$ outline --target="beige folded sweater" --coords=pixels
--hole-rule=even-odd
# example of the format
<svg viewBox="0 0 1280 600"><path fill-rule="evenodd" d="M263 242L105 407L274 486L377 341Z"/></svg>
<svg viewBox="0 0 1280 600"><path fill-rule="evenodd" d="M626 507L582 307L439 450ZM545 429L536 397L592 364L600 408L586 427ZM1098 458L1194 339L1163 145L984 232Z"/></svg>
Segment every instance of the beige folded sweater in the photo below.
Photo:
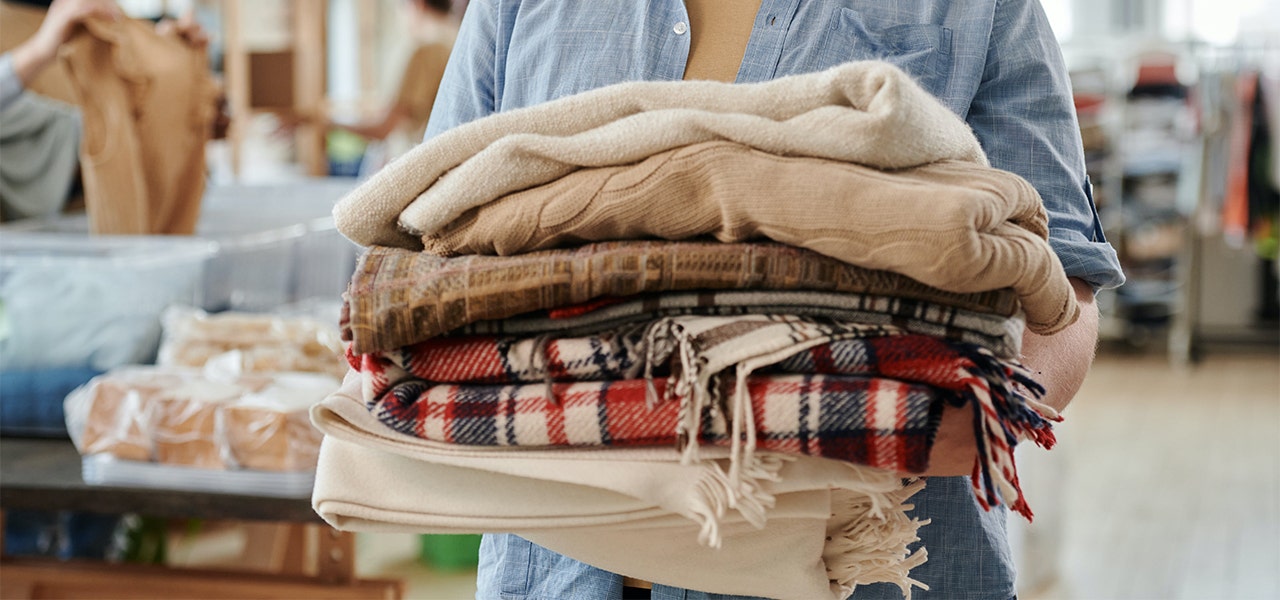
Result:
<svg viewBox="0 0 1280 600"><path fill-rule="evenodd" d="M897 272L939 289L964 293L1011 287L1019 293L1031 330L1043 334L1055 332L1075 321L1079 310L1063 267L1047 242L1047 216L1036 189L1017 175L976 164L951 160L890 172L832 160L772 155L734 142L714 141L663 152L634 165L579 170L553 182L473 208L437 234L424 236L426 251L446 256L468 254L511 255L598 241L650 239L680 240L709 235L725 243L769 239L815 251L860 267Z"/></svg>
<svg viewBox="0 0 1280 600"><path fill-rule="evenodd" d="M826 71L743 85L706 81L620 83L518 110L495 114L455 128L424 143L391 164L343 199L333 210L339 231L359 244L420 248L419 234L432 234L468 210L505 194L546 183L580 168L628 164L669 149L709 140L730 140L779 155L820 157L884 168L905 168L951 158L986 165L985 155L967 125L897 68L884 62L850 62Z"/></svg>
<svg viewBox="0 0 1280 600"><path fill-rule="evenodd" d="M723 594L747 594L781 598L846 598L857 585L888 581L903 587L905 595L915 583L907 572L925 560L925 550L907 551L922 523L906 516L906 500L924 484L903 485L897 474L827 459L758 453L749 469L746 489L727 485L727 449L704 448L699 462L684 464L674 447L594 450L541 450L459 446L431 442L396 432L377 421L360 400L360 377L348 376L341 389L312 410L313 423L325 433L312 501L317 514L341 530L437 533L513 532L573 558L623 574L659 583Z"/></svg>

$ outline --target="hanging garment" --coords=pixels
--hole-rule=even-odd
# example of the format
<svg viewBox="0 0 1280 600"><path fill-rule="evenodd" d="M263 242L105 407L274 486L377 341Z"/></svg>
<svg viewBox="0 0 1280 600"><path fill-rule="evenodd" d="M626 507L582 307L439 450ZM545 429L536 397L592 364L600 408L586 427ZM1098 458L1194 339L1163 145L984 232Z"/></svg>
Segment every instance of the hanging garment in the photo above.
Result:
<svg viewBox="0 0 1280 600"><path fill-rule="evenodd" d="M1236 117L1232 123L1230 133L1230 159L1221 215L1224 239L1237 248L1244 244L1248 234L1249 204L1248 189L1252 164L1249 158L1249 149L1253 127L1254 112L1253 108L1258 86L1258 72L1248 71L1237 74L1234 100L1237 104Z"/></svg>
<svg viewBox="0 0 1280 600"><path fill-rule="evenodd" d="M85 127L80 156L91 232L103 234L193 234L198 216L205 178L204 148L215 116L216 87L208 68L206 52L182 40L176 33L160 36L149 23L123 19L116 21L93 20L85 23L87 33L70 41L60 55L78 94Z"/></svg>
<svg viewBox="0 0 1280 600"><path fill-rule="evenodd" d="M645 292L729 289L802 290L863 293L933 301L976 311L1011 317L1018 309L1018 299L1008 290L966 294L946 293L895 273L859 268L803 250L777 244L729 244L694 242L605 242L570 250L550 250L509 257L464 256L446 259L414 251L383 247L372 248L361 258L346 296L343 332L357 354L392 349L422 341L476 321L502 319L534 311L567 306L606 296L631 296Z"/></svg>
<svg viewBox="0 0 1280 600"><path fill-rule="evenodd" d="M1049 335L1076 321L1079 309L1061 263L1048 244L1047 217L1037 192L1023 179L1010 173L954 160L891 172L820 159L779 157L729 142L707 142L655 155L635 165L580 170L545 185L511 195L469 211L436 234L423 237L426 251L442 255L473 254L510 255L595 241L649 239L682 240L711 235L723 243L768 239L811 250L860 267L898 272L933 287L955 292L977 292L1009 287L1018 291L1030 330Z"/></svg>
<svg viewBox="0 0 1280 600"><path fill-rule="evenodd" d="M986 158L968 126L898 68L880 61L851 62L822 72L786 77L763 83L737 85L711 81L631 82L613 85L518 110L494 114L453 129L422 144L357 188L334 208L338 230L362 246L382 245L416 249L422 246L415 235L434 233L468 210L506 194L546 183L580 168L627 164L673 148L723 138L776 154L820 157L891 169L910 167L950 158L986 165Z"/></svg>

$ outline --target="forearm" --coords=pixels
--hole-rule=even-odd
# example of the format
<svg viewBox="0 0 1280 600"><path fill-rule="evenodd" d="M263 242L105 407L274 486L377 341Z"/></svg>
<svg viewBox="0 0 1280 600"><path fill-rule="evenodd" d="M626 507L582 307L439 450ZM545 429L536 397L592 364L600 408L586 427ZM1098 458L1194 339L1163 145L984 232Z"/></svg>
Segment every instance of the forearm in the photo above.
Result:
<svg viewBox="0 0 1280 600"><path fill-rule="evenodd" d="M5 109L24 93L24 84L15 72L12 53L0 54L0 110Z"/></svg>
<svg viewBox="0 0 1280 600"><path fill-rule="evenodd" d="M397 104L388 109L382 119L373 122L351 123L346 124L330 121L329 127L349 132L369 140L383 140L407 117L408 111Z"/></svg>
<svg viewBox="0 0 1280 600"><path fill-rule="evenodd" d="M13 73L24 88L29 85L36 76L53 62L56 56L58 46L50 42L42 36L37 35L18 46L11 53Z"/></svg>
<svg viewBox="0 0 1280 600"><path fill-rule="evenodd" d="M114 20L120 17L119 8L113 0L55 0L49 6L39 30L34 35L12 50L8 55L10 71L1 74L9 77L0 89L0 104L6 105L19 95L42 71L54 62L60 46L69 39L74 29L85 19L96 17Z"/></svg>
<svg viewBox="0 0 1280 600"><path fill-rule="evenodd" d="M1052 336L1043 336L1027 332L1023 339L1022 363L1032 370L1037 381L1045 387L1046 393L1040 401L1061 412L1070 402L1082 385L1094 357L1098 338L1099 312L1095 302L1093 292L1089 285L1078 279L1071 279L1072 285L1081 309L1080 317L1073 325Z"/></svg>
<svg viewBox="0 0 1280 600"><path fill-rule="evenodd" d="M1028 333L1024 336L1021 362L1035 373L1035 379L1045 387L1046 392L1041 401L1059 412L1066 407L1083 383L1096 349L1099 315L1092 290L1084 281L1072 278L1071 282L1081 309L1080 317L1073 325L1049 337ZM973 427L973 407L966 406L961 408L946 407L931 453L928 476L968 476L972 471L977 451Z"/></svg>

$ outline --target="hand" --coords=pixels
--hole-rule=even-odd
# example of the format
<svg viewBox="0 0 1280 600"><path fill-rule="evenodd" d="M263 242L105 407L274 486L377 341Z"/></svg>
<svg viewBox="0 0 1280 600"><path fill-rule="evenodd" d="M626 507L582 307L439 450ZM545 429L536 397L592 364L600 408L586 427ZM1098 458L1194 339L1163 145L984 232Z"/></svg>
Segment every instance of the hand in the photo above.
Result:
<svg viewBox="0 0 1280 600"><path fill-rule="evenodd" d="M329 129L332 125L328 118L321 112L303 111L285 111L276 114L277 124L274 134L279 137L286 137L294 134L299 126L314 126L325 130Z"/></svg>
<svg viewBox="0 0 1280 600"><path fill-rule="evenodd" d="M120 10L113 0L54 0L46 14L40 28L35 35L14 49L12 56L15 72L25 86L55 59L58 49L70 38L77 25L90 18L103 18L114 20L121 18Z"/></svg>
<svg viewBox="0 0 1280 600"><path fill-rule="evenodd" d="M165 19L156 24L156 32L161 36L174 35L183 40L195 48L205 48L209 43L210 39L207 33L195 20L192 12L188 12L177 20Z"/></svg>
<svg viewBox="0 0 1280 600"><path fill-rule="evenodd" d="M121 11L113 0L54 0L50 6L40 28L31 41L52 60L59 47L69 39L76 26L87 19L97 17L115 20L121 18Z"/></svg>

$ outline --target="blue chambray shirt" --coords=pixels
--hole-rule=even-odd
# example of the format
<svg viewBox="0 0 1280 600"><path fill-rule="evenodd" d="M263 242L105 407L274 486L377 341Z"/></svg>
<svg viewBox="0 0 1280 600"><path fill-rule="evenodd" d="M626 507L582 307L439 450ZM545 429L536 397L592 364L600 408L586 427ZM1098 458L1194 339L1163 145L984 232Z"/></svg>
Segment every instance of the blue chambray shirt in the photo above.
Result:
<svg viewBox="0 0 1280 600"><path fill-rule="evenodd" d="M1118 286L1125 281L1114 250L1105 240L1092 198L1065 66L1042 9L1036 0L762 0L736 81L745 83L822 70L852 60L878 59L896 64L970 124L993 166L1019 174L1039 190L1049 215L1050 242L1068 273L1099 289ZM443 78L425 138L492 113L524 107L623 81L682 79L689 50L688 17L682 0L471 0ZM932 588L914 595L919 600L1009 598L1015 594L1013 567L1007 541L1004 509L986 512L977 505L966 478L931 478L927 488L913 499L915 516L933 521L919 533L931 559L911 574ZM558 555L512 535L490 535L482 543L478 598L548 599L620 597L621 577ZM656 585L653 598L719 599L727 597ZM902 598L896 586L859 586L853 599Z"/></svg>

